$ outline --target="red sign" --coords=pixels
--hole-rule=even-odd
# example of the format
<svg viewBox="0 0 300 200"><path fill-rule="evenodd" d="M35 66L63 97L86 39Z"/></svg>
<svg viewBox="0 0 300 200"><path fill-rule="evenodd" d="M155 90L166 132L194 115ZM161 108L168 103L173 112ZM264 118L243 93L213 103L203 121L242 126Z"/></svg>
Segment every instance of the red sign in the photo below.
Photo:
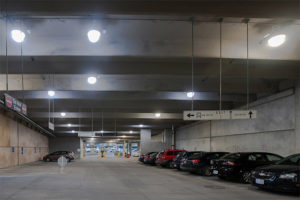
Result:
<svg viewBox="0 0 300 200"><path fill-rule="evenodd" d="M10 108L12 107L12 98L9 96L5 96L5 98L6 106Z"/></svg>
<svg viewBox="0 0 300 200"><path fill-rule="evenodd" d="M7 94L4 94L5 98L3 99L5 99L5 103L6 107L7 107L17 112L22 114L27 115L27 108L26 104L22 103L24 102L19 101L11 96Z"/></svg>

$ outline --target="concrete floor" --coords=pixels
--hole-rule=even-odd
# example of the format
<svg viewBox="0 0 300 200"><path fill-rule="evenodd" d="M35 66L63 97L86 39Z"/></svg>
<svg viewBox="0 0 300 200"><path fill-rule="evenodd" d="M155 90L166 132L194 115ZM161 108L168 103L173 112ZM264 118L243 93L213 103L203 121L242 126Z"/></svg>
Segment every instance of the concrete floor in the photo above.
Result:
<svg viewBox="0 0 300 200"><path fill-rule="evenodd" d="M22 166L5 169L0 169L0 200L13 199L31 200L42 199L68 199L73 200L78 199L129 200L157 200L174 199L183 200L220 199L224 200L228 199L259 200L271 200L300 199L296 196L280 194L275 194L257 189L249 185L221 181L216 177L203 177L175 170L161 168L159 167L148 166L138 163L136 159L128 159L106 158L100 161L95 159L79 160L71 163L62 171L58 168L57 163L50 163L38 162Z"/></svg>

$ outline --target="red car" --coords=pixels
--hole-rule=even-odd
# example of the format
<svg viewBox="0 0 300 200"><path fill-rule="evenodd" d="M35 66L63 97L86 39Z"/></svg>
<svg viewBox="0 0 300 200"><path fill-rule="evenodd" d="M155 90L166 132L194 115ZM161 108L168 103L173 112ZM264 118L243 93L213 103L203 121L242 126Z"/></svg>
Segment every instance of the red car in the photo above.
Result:
<svg viewBox="0 0 300 200"><path fill-rule="evenodd" d="M156 164L159 165L163 166L164 167L171 167L171 164L173 160L176 156L177 154L181 152L185 152L185 150L165 150L161 152L157 155L156 160Z"/></svg>

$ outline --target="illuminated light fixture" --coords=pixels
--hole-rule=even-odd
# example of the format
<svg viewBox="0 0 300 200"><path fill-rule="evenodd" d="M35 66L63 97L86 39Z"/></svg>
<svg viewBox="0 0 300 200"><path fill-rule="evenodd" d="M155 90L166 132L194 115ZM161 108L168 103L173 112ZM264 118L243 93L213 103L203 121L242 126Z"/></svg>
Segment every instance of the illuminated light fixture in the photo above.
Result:
<svg viewBox="0 0 300 200"><path fill-rule="evenodd" d="M188 98L193 98L195 94L194 92L187 92L187 94L186 94Z"/></svg>
<svg viewBox="0 0 300 200"><path fill-rule="evenodd" d="M97 30L92 30L88 31L87 35L89 40L91 43L95 43L99 41L97 40L99 40L101 36L101 32Z"/></svg>
<svg viewBox="0 0 300 200"><path fill-rule="evenodd" d="M128 132L133 133L133 131L131 130Z"/></svg>
<svg viewBox="0 0 300 200"><path fill-rule="evenodd" d="M66 113L65 112L61 112L60 114L62 117L66 116Z"/></svg>
<svg viewBox="0 0 300 200"><path fill-rule="evenodd" d="M15 29L17 30L12 30L11 32L11 36L14 41L18 43L22 43L24 41L25 37L25 33L20 30L19 30Z"/></svg>
<svg viewBox="0 0 300 200"><path fill-rule="evenodd" d="M159 113L155 113L155 117L158 118L162 115Z"/></svg>
<svg viewBox="0 0 300 200"><path fill-rule="evenodd" d="M72 129L72 133L75 133L74 129L73 131Z"/></svg>
<svg viewBox="0 0 300 200"><path fill-rule="evenodd" d="M71 127L71 124L68 124L68 127Z"/></svg>
<svg viewBox="0 0 300 200"><path fill-rule="evenodd" d="M95 84L97 82L97 78L93 76L89 76L91 77L88 77L87 82L90 84Z"/></svg>
<svg viewBox="0 0 300 200"><path fill-rule="evenodd" d="M52 97L55 96L55 91L51 90L48 91L48 96Z"/></svg>
<svg viewBox="0 0 300 200"><path fill-rule="evenodd" d="M139 127L141 127L141 128L145 126L142 124L140 124Z"/></svg>
<svg viewBox="0 0 300 200"><path fill-rule="evenodd" d="M286 39L286 35L284 34L281 34L273 36L268 39L268 45L271 47L276 47L280 46L284 43Z"/></svg>
<svg viewBox="0 0 300 200"><path fill-rule="evenodd" d="M102 130L99 132L104 133L104 131Z"/></svg>
<svg viewBox="0 0 300 200"><path fill-rule="evenodd" d="M124 135L120 137L125 138L127 137Z"/></svg>

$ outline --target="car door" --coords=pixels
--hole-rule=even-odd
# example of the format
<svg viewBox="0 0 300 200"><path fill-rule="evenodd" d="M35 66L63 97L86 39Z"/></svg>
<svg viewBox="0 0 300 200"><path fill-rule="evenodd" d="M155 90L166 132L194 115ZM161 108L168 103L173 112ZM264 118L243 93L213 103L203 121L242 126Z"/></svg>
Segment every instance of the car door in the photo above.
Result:
<svg viewBox="0 0 300 200"><path fill-rule="evenodd" d="M246 170L249 171L250 171L260 166L262 166L268 164L268 161L263 153L252 153L248 155L247 160L247 165L245 167Z"/></svg>

